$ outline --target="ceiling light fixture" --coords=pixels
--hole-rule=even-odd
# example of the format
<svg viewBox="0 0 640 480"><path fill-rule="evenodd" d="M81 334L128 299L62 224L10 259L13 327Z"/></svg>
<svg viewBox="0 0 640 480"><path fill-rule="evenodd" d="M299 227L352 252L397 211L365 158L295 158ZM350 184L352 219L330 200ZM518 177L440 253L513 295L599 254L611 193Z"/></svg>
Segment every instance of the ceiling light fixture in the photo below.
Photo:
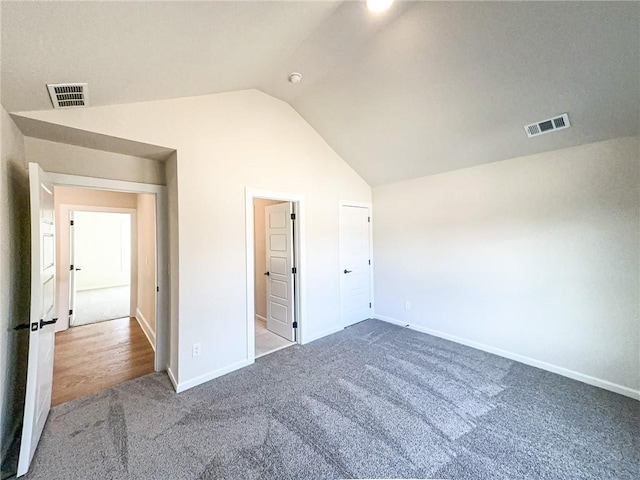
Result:
<svg viewBox="0 0 640 480"><path fill-rule="evenodd" d="M297 72L293 72L288 77L290 82L296 84L300 83L302 79L302 74L301 74Z"/></svg>
<svg viewBox="0 0 640 480"><path fill-rule="evenodd" d="M376 13L381 13L387 10L393 4L394 0L366 0L367 7L371 12Z"/></svg>

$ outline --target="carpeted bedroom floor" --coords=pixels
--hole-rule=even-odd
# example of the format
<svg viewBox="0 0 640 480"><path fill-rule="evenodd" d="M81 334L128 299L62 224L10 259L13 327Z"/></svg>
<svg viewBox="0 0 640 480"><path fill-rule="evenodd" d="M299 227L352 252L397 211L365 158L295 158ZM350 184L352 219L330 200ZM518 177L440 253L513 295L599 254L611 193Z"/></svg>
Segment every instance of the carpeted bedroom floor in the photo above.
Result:
<svg viewBox="0 0 640 480"><path fill-rule="evenodd" d="M27 479L309 479L342 478L556 479L638 479L640 472L640 402L506 359L372 319L303 347L297 345L258 359L255 364L180 394L174 394L165 373L151 374L91 396L53 408Z"/></svg>

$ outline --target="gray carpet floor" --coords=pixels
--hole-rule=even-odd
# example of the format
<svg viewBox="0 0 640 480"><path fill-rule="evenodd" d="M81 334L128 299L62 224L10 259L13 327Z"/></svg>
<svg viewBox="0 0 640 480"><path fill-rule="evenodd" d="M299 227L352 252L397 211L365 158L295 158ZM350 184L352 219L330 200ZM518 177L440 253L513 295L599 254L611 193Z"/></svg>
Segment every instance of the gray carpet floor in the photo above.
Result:
<svg viewBox="0 0 640 480"><path fill-rule="evenodd" d="M394 478L503 479L639 479L640 470L640 402L490 354L372 319L303 347L296 345L258 359L255 364L180 394L174 394L165 373L152 374L53 409L27 479L281 479Z"/></svg>

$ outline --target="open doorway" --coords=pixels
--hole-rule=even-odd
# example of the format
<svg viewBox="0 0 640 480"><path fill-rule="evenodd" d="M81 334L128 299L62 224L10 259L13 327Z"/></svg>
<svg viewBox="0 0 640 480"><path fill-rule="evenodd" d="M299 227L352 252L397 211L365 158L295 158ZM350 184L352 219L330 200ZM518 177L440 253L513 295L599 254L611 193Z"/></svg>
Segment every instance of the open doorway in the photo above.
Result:
<svg viewBox="0 0 640 480"><path fill-rule="evenodd" d="M295 220L294 203L255 197L253 201L254 211L254 224L255 316L255 354L256 358L293 345L297 339L297 322L295 304L296 294L294 224Z"/></svg>
<svg viewBox="0 0 640 480"><path fill-rule="evenodd" d="M155 333L156 299L156 223L155 196L150 194L118 192L97 189L55 186L54 192L58 239L57 289L59 322L56 326L52 402L55 405L99 391L122 382L153 372L155 368L156 337Z"/></svg>
<svg viewBox="0 0 640 480"><path fill-rule="evenodd" d="M70 211L70 279L69 283L70 297L69 327L74 327L133 316L131 311L132 267L132 213L81 211Z"/></svg>

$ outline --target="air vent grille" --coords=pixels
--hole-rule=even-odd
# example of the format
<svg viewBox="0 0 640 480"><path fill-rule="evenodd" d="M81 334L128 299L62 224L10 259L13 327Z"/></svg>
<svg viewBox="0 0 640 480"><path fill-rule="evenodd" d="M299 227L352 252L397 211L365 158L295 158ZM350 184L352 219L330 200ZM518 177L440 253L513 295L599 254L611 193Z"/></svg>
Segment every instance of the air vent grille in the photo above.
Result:
<svg viewBox="0 0 640 480"><path fill-rule="evenodd" d="M70 83L68 84L47 84L50 97L54 108L64 108L88 106L88 83Z"/></svg>
<svg viewBox="0 0 640 480"><path fill-rule="evenodd" d="M569 121L568 114L566 113L556 117L531 124L524 127L526 133L529 138L559 130L568 128L571 126Z"/></svg>

